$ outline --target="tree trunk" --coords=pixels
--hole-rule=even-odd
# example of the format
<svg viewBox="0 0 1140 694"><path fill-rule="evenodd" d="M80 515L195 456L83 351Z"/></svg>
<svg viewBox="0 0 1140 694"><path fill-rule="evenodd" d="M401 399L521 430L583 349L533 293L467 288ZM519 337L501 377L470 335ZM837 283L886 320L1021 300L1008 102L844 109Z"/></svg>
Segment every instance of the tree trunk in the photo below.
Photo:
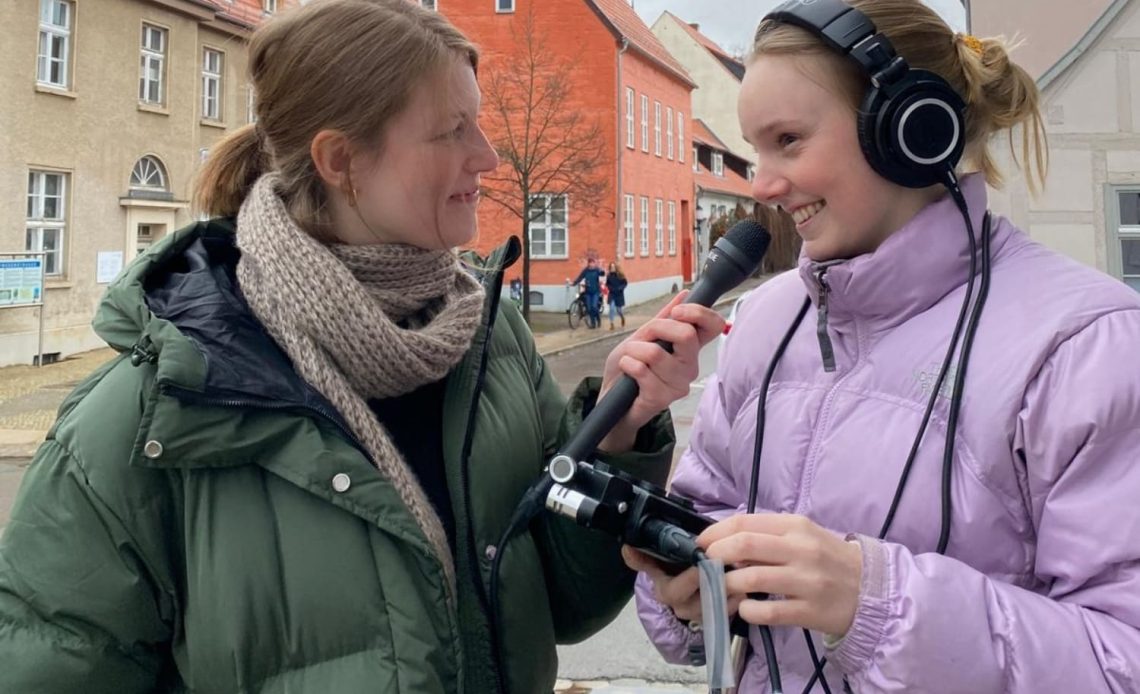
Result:
<svg viewBox="0 0 1140 694"><path fill-rule="evenodd" d="M530 210L529 205L524 202L522 221L522 245L523 249L522 262L522 311L524 319L530 324L531 293L530 288L530 258L529 225ZM524 197L524 201L528 198Z"/></svg>

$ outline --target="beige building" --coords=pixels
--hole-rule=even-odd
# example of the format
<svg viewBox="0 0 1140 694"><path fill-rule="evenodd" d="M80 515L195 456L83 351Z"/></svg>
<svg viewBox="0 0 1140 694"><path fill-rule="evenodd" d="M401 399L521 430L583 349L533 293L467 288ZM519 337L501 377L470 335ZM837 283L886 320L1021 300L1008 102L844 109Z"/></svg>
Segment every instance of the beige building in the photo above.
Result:
<svg viewBox="0 0 1140 694"><path fill-rule="evenodd" d="M44 361L101 346L89 325L110 276L149 244L192 220L188 202L193 174L211 145L228 131L252 120L252 95L244 77L247 36L262 17L295 2L272 0L12 0L0 3L0 90L5 96L0 107L0 252L39 251L46 252ZM0 309L0 365L32 362L37 352L39 308Z"/></svg>
<svg viewBox="0 0 1140 694"><path fill-rule="evenodd" d="M1039 82L1049 138L1050 172L1044 192L1034 199L1020 178L1011 178L1003 192L992 195L991 205L1039 241L1129 283L1140 291L1140 0L1094 0L1079 3L1051 2L1048 11L1041 11L1039 0L970 0L971 31L979 35L1021 35L1025 42L1013 55ZM1005 141L994 147L1005 156L1005 171L1012 171Z"/></svg>
<svg viewBox="0 0 1140 694"><path fill-rule="evenodd" d="M699 31L699 25L688 23L669 12L664 12L650 29L689 74L698 86L692 93L692 118L702 120L733 154L744 159L751 159L752 147L743 139L737 114L737 102L745 69L744 65Z"/></svg>

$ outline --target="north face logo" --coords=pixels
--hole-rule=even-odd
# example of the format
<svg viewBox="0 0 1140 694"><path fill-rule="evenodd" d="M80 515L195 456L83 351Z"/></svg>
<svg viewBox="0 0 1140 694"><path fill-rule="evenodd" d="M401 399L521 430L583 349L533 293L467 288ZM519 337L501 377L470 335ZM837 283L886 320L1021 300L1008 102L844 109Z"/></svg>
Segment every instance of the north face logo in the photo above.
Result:
<svg viewBox="0 0 1140 694"><path fill-rule="evenodd" d="M920 389L922 395L927 396L932 391L937 380L941 366L936 366L929 370L917 371L914 378L918 381ZM957 364L952 364L939 390L939 398L950 398L953 390L953 385L957 375Z"/></svg>

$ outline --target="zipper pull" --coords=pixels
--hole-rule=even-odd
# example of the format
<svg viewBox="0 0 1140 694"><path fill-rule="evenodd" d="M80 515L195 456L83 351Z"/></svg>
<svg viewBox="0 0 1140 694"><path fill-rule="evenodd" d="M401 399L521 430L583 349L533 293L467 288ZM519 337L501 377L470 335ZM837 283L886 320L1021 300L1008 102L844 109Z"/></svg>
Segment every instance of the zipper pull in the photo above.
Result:
<svg viewBox="0 0 1140 694"><path fill-rule="evenodd" d="M130 360L133 367L137 367L144 363L155 363L157 360L157 354L151 348L151 342L149 336L144 335L132 347Z"/></svg>
<svg viewBox="0 0 1140 694"><path fill-rule="evenodd" d="M836 366L833 345L828 331L829 299L830 288L826 281L825 276L828 268L824 267L818 273L817 277L820 288L817 328L817 335L820 347L823 364L825 372L835 372Z"/></svg>
<svg viewBox="0 0 1140 694"><path fill-rule="evenodd" d="M695 667L701 667L706 665L706 654L703 639L697 639L701 635L702 629L700 622L694 620L688 623L687 628L690 633L688 648L689 665Z"/></svg>

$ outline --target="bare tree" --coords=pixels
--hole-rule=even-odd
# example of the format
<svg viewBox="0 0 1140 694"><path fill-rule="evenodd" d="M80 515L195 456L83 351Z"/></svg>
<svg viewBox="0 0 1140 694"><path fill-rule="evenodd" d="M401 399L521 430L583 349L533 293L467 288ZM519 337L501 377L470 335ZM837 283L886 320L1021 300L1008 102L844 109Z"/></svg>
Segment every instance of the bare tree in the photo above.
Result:
<svg viewBox="0 0 1140 694"><path fill-rule="evenodd" d="M572 197L575 211L596 209L608 189L609 158L601 124L595 119L591 119L571 102L575 85L571 75L576 66L572 56L559 56L551 48L563 42L548 40L534 24L533 8L520 18L518 27L511 29L514 52L486 66L483 80L483 98L488 119L488 132L502 162L496 171L483 177L483 195L507 210L521 221L523 244L523 314L529 321L531 253L529 233L530 222L544 219L550 202L564 196Z"/></svg>

